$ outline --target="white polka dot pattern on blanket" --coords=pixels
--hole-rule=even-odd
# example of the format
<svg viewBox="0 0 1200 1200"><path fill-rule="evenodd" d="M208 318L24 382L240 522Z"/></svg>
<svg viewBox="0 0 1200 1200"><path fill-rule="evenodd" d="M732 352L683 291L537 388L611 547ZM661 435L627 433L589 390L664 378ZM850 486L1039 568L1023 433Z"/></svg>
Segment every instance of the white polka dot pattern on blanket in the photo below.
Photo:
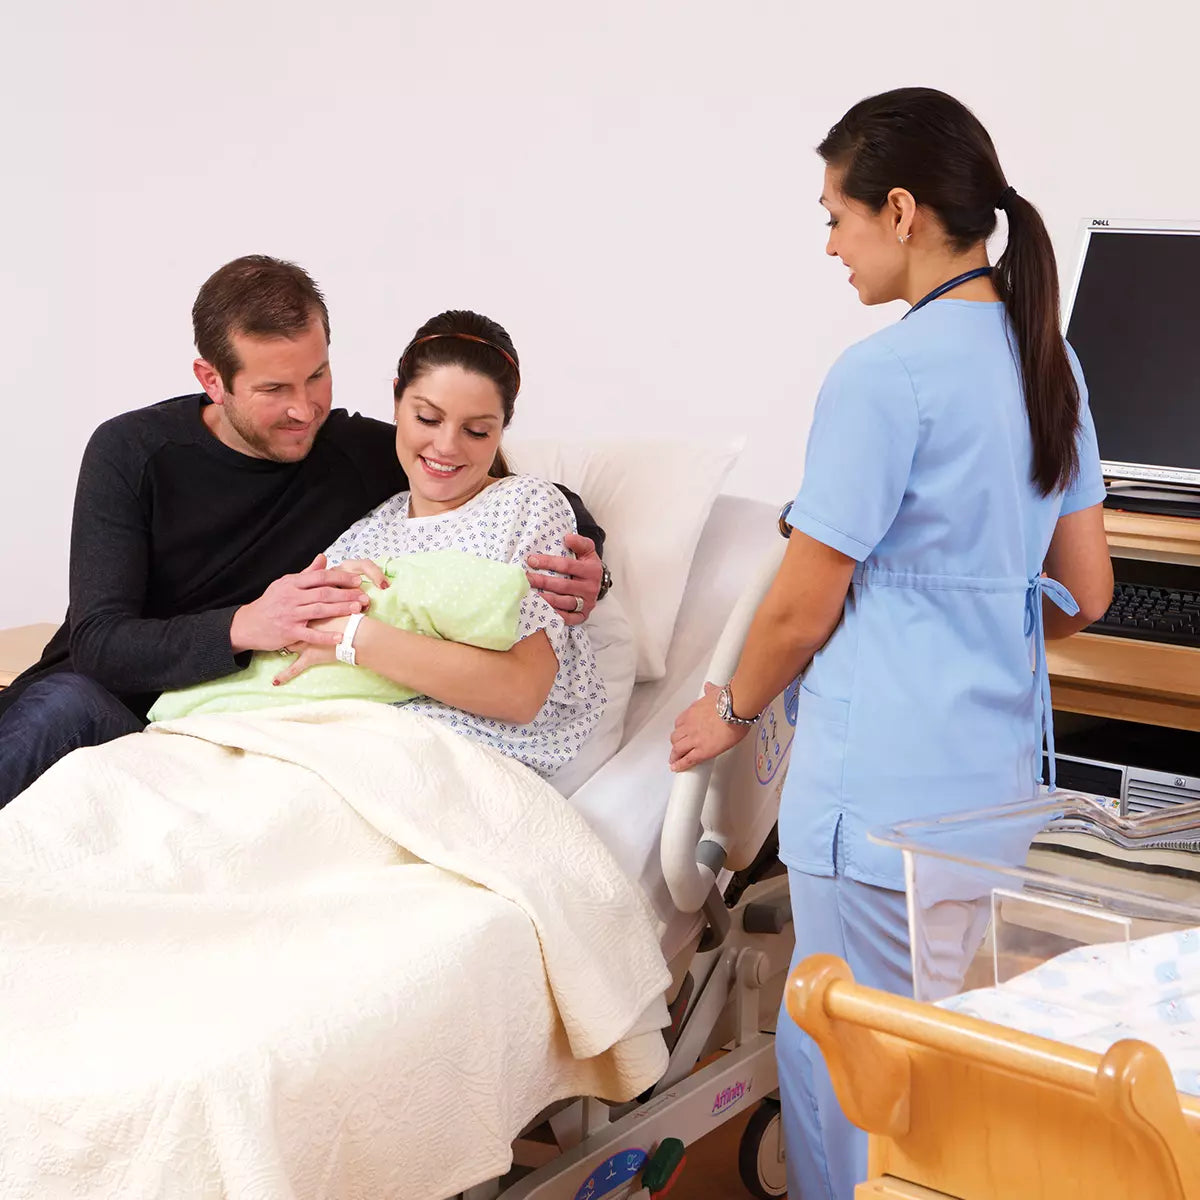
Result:
<svg viewBox="0 0 1200 1200"><path fill-rule="evenodd" d="M530 554L562 555L564 534L575 531L574 515L564 496L552 484L527 476L511 476L492 483L468 503L447 513L409 518L409 491L397 494L342 534L326 552L330 564L353 558L379 559L394 555L452 549L497 561L523 564ZM559 662L558 672L548 700L531 724L515 725L465 712L429 699L410 701L408 708L446 724L462 734L521 761L546 776L573 759L600 719L606 696L584 626L567 627L560 616L539 594L531 592L522 603L518 641L544 629Z"/></svg>

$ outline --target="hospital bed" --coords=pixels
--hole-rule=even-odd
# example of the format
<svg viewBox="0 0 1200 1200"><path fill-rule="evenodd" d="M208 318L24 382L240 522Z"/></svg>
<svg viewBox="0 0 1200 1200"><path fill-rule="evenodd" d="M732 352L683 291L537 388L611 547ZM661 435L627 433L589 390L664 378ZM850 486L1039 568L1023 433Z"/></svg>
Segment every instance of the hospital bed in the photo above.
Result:
<svg viewBox="0 0 1200 1200"><path fill-rule="evenodd" d="M790 692L776 699L750 738L723 759L676 777L667 770L668 738L675 718L701 691L704 681L729 678L752 616L783 555L775 508L765 503L723 495L717 498L697 548L662 680L637 685L628 709L623 746L571 799L631 877L640 882L664 925L663 950L671 969L669 1063L657 1085L633 1102L612 1106L584 1097L537 1115L514 1145L514 1170L461 1193L462 1200L617 1200L637 1194L639 1174L656 1149L669 1138L690 1144L748 1109L756 1108L740 1146L739 1167L751 1195L779 1196L787 1189L776 1091L773 1028L793 945L786 877L773 857L771 838L796 713Z"/></svg>
<svg viewBox="0 0 1200 1200"><path fill-rule="evenodd" d="M464 1200L595 1200L633 1195L648 1158L669 1138L689 1143L750 1107L760 1105L741 1148L742 1172L756 1195L780 1195L784 1189L771 1031L792 947L785 874L773 870L770 840L795 714L789 696L779 697L755 734L719 764L676 777L667 770L668 735L676 714L700 692L704 679L729 675L754 608L784 550L772 505L720 495L712 507L696 550L661 678L635 687L618 751L569 797L629 878L639 884L660 920L662 956L669 966L665 1070L640 1097L612 1105L586 1095L529 1105L522 1123L511 1129L513 1165L503 1177L468 1182L447 1164ZM104 1046L100 1066L86 1060L92 1045L78 1029L107 1004L121 983L97 974L94 990L70 994L71 962L59 956L65 984L54 998L72 1053L57 1047L45 1095L61 1094L57 1080L87 1089L90 1104L107 1073L149 1093L189 1056L202 1066L202 1047L275 1061L267 1075L248 1074L245 1094L226 1079L221 1094L242 1126L240 1150L253 1157L255 1138L276 1138L269 1105L260 1104L261 1081L312 1091L303 1074L325 1066L287 1063L283 1050L301 1045L289 1027L287 1048L276 1042L278 1006L290 995L286 982L273 980L250 1005L262 1034L225 1034L199 1016L188 1030L159 1027L150 995L137 997L157 1051L135 1040L139 1061L125 1066ZM25 1089L0 1095L0 1188L9 1196L52 1194L12 1186L10 1150L32 1172L43 1153L61 1162L102 1162L104 1147L81 1142L69 1127L41 1122L54 1148L29 1141ZM348 903L342 935L322 917L323 952L330 956L329 1002L355 1012L354 971L381 962L372 930L386 931L387 912ZM152 1111L156 1142L148 1151L166 1182L145 1196L198 1195L171 1183L174 1128L186 1129L196 1151L207 1155L192 1115L208 1106L207 1129L214 1119L203 1088L190 1086L185 1100ZM353 1049L353 1072L368 1069L361 1057L374 1039L391 1036L371 1010L388 1003L386 961L362 1012L374 1033L355 1026L317 1031L320 1038L340 1046L336 1067L347 1096L355 1089L347 1055ZM426 1096L428 1123L452 1119L454 1097L436 1094L453 1075L414 1061L412 1098L393 1119L418 1132ZM344 1120L385 1131L390 1118L376 1095L368 1095ZM141 901L113 892L78 914L88 926L102 922L106 905L133 912ZM330 1147L322 1196L362 1195L339 1182L341 1148ZM312 969L302 924L284 938L299 955L288 963L308 985ZM475 890L473 904L487 906L511 937L520 915ZM337 1114L304 1112L318 1151ZM321 1011L324 1001L295 995L292 1003L300 1015ZM247 914L209 914L226 929L257 918ZM563 1049L547 1046L532 1052L531 1073ZM133 966L139 962L136 940L113 947ZM506 1081L526 1105L531 1086L513 1074ZM471 1096L476 1122L488 1122L486 1097ZM171 991L170 971L153 968L153 985ZM84 1195L68 1176L53 1194ZM508 1126L514 1106L498 1105L494 1116ZM524 1071L522 1055L507 1055L508 1071ZM144 935L167 948L170 939L155 928ZM199 903L183 897L170 920ZM58 900L33 897L30 914ZM525 932L526 953L537 954L537 941ZM77 919L66 911L56 918L76 928ZM419 1021L425 995L407 1017Z"/></svg>
<svg viewBox="0 0 1200 1200"><path fill-rule="evenodd" d="M868 1176L857 1189L857 1200L947 1197L953 1200L1200 1200L1200 894L1196 880L1200 804L1124 819L1095 798L1057 793L1036 801L901 823L873 836L905 854L915 1000L856 985L844 961L817 955L798 965L788 984L787 1011L821 1046L844 1112L870 1134Z"/></svg>

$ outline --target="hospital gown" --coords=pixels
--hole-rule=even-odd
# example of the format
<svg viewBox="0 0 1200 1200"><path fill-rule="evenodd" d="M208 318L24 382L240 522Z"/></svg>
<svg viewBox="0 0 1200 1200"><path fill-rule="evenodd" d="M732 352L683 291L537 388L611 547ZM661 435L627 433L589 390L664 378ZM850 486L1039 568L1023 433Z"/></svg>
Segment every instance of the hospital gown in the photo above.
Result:
<svg viewBox="0 0 1200 1200"><path fill-rule="evenodd" d="M424 517L409 517L410 492L398 493L348 529L325 551L330 564L357 558L377 559L395 555L453 549L498 561L524 564L530 554L562 555L564 535L576 531L574 516L565 498L552 484L527 476L511 476L495 481L460 508ZM549 697L532 722L518 725L474 714L425 698L408 702L405 708L450 726L458 732L521 761L547 777L573 759L600 719L605 702L604 686L584 627L567 625L544 597L532 591L522 602L518 641L543 629L556 655L559 667Z"/></svg>

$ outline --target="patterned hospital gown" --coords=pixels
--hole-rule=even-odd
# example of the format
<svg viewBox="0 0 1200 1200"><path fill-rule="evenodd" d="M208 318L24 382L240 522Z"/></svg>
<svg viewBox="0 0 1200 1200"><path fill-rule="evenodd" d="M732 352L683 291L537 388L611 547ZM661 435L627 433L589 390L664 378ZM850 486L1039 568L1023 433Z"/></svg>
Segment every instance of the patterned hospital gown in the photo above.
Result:
<svg viewBox="0 0 1200 1200"><path fill-rule="evenodd" d="M492 483L470 501L451 512L408 518L410 492L399 492L343 533L326 551L330 564L354 558L378 559L394 555L453 549L497 561L523 564L530 553L561 555L564 534L575 531L574 515L563 495L552 484L527 476L511 476ZM460 733L519 760L546 777L573 759L599 720L605 703L605 691L585 629L566 625L556 611L537 592L530 592L521 605L518 641L544 629L557 658L558 671L548 699L530 725L516 725L470 713L424 697L407 703L406 708L449 725Z"/></svg>

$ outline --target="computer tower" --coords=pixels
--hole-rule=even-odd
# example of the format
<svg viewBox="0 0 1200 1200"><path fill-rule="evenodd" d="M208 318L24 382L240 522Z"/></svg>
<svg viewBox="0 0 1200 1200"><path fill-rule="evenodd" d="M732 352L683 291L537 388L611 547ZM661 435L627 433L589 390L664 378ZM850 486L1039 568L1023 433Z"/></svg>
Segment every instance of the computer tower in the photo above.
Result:
<svg viewBox="0 0 1200 1200"><path fill-rule="evenodd" d="M1200 800L1200 777L1167 771L1149 769L1143 766L1117 763L1056 753L1056 781L1059 788L1081 792L1118 801L1120 815L1133 816L1179 804ZM1046 758L1043 754L1043 774L1045 778Z"/></svg>

